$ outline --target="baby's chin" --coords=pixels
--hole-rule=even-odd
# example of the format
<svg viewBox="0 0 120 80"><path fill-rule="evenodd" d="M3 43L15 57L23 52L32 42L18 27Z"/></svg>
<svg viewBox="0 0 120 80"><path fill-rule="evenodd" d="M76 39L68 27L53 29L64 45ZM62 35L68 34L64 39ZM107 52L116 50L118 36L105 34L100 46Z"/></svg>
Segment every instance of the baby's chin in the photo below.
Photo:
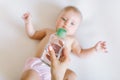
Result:
<svg viewBox="0 0 120 80"><path fill-rule="evenodd" d="M59 30L57 29L62 28L66 30L67 32L68 30L62 27L57 27L56 30Z"/></svg>

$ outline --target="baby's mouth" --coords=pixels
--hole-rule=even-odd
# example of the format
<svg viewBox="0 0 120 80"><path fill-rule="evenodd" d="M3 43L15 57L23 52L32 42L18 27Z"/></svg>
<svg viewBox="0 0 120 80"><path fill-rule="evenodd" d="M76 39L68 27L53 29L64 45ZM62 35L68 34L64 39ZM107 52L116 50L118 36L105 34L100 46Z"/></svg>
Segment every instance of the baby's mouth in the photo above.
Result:
<svg viewBox="0 0 120 80"><path fill-rule="evenodd" d="M66 28L62 28L65 29L67 32L67 29Z"/></svg>

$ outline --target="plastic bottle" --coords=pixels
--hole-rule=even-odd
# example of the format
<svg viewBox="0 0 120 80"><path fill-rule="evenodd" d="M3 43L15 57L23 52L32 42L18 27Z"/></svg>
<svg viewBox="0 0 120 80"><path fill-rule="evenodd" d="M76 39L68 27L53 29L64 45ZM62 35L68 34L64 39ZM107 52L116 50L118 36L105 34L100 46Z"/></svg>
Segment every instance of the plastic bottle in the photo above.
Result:
<svg viewBox="0 0 120 80"><path fill-rule="evenodd" d="M59 28L56 33L50 35L50 37L49 41L44 50L43 54L41 58L42 61L48 65L50 65L51 64L49 59L48 59L49 56L50 58L48 51L48 47L51 46L52 46L53 50L54 49L56 57L58 58L56 59L59 59L61 55L61 53L65 45L65 39L64 39L66 35L66 30L63 28ZM48 57L47 57L47 56L48 56Z"/></svg>

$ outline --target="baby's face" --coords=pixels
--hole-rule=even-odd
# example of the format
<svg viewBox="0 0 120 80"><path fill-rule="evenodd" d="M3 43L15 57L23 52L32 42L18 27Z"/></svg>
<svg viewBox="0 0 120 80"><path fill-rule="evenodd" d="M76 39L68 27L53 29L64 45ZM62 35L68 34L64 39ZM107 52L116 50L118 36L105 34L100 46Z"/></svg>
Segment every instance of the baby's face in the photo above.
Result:
<svg viewBox="0 0 120 80"><path fill-rule="evenodd" d="M56 22L56 28L58 29L59 28L63 28L67 30L67 35L73 35L76 31L79 25L81 20L80 19L80 15L77 13L73 11L65 11L67 12L62 12L58 18Z"/></svg>

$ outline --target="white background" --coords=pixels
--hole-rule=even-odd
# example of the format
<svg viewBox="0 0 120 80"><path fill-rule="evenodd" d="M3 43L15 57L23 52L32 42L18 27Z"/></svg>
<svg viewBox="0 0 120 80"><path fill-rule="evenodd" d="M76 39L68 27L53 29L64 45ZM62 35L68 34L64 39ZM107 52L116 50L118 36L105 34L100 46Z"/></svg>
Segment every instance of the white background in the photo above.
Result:
<svg viewBox="0 0 120 80"><path fill-rule="evenodd" d="M45 28L46 27L54 28L56 18L59 12L64 6L69 5L74 5L80 9L83 15L83 20L76 34L77 37L80 43L82 48L88 48L92 46L98 41L102 40L107 42L108 51L110 51L106 54L104 53L100 53L92 54L88 56L83 58L79 58L73 55L71 55L71 63L70 68L74 71L75 71L78 76L78 80L120 80L120 61L119 63L120 57L120 51L119 47L120 43L120 31L119 33L120 27L120 1L118 0L0 0L0 80L19 80L21 75L25 60L29 57L34 55L36 51L37 45L40 42L33 40L29 39L25 32L24 22L23 22L22 18L21 18L24 12L28 11L31 13L34 26L37 29Z"/></svg>

